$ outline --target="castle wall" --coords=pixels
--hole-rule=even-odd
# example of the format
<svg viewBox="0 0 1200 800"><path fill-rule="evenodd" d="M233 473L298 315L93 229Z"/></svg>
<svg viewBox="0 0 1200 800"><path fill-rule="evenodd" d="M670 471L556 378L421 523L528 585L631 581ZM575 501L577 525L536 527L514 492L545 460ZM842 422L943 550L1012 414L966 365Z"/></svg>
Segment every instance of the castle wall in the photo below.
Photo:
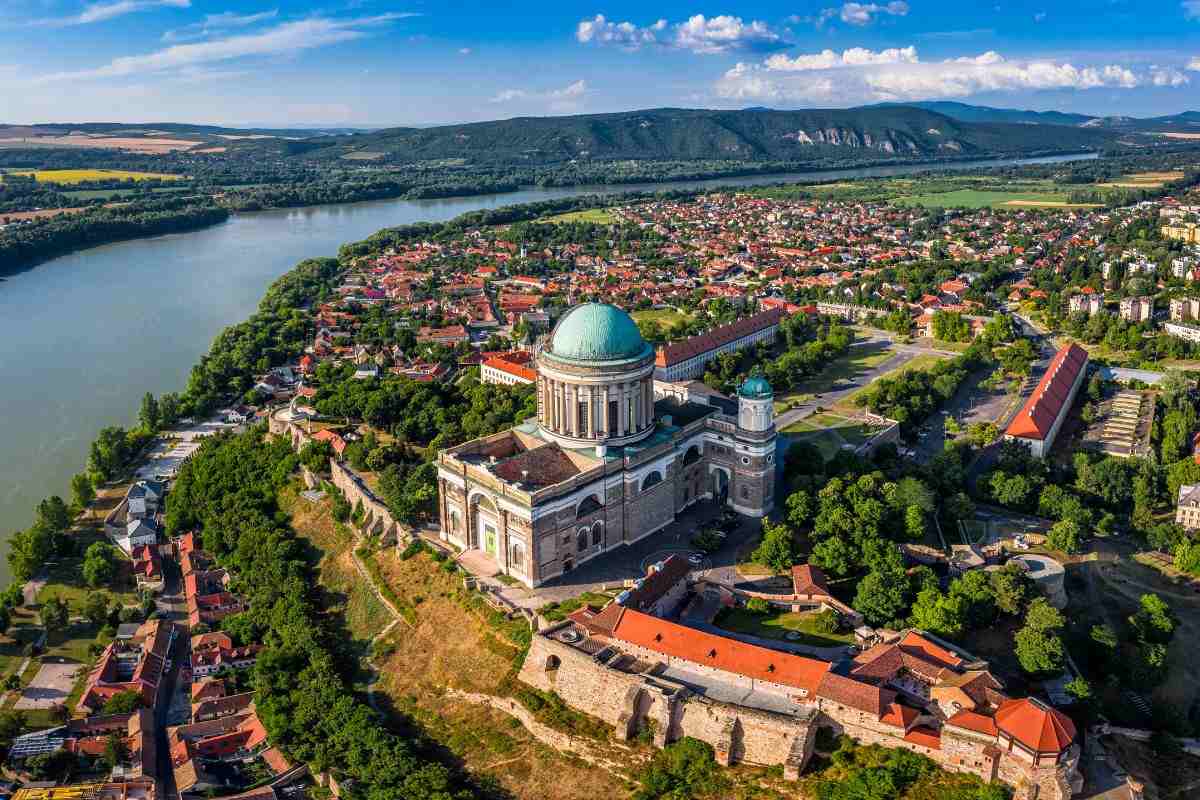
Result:
<svg viewBox="0 0 1200 800"><path fill-rule="evenodd" d="M333 486L340 490L353 509L361 504L364 514L361 529L369 536L379 536L382 542L387 543L395 542L400 538L407 540L412 535L396 522L384 503L374 496L358 476L348 467L331 458L330 465Z"/></svg>
<svg viewBox="0 0 1200 800"><path fill-rule="evenodd" d="M829 727L834 733L848 735L861 743L908 749L929 757L945 769L975 774L985 781L1001 780L1014 788L1014 800L1070 800L1073 780L1077 784L1078 745L1061 763L1035 767L1025 754L1009 752L992 736L943 727L938 749L904 739L905 731L878 721L875 716L822 699L798 697L795 689L741 678L746 687L762 691L774 688L794 698L795 714L781 714L710 700L662 677L628 673L610 668L571 645L546 637L545 632L535 636L518 677L535 688L556 693L570 706L613 725L619 738L630 738L647 727L654 731L654 742L659 747L688 735L711 744L721 764L784 765L785 777L796 778L812 754L817 727ZM697 673L717 671L621 643L621 650L650 663L670 663ZM739 677L720 671L721 680L738 683ZM928 724L928 717L918 719L916 724Z"/></svg>

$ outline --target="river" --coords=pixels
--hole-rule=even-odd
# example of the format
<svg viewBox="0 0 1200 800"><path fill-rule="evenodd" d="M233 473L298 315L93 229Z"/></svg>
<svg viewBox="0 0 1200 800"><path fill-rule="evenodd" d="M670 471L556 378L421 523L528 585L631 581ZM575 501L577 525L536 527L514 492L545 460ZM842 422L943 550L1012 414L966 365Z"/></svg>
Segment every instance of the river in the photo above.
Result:
<svg viewBox="0 0 1200 800"><path fill-rule="evenodd" d="M11 531L30 525L35 504L50 493L69 497L69 477L83 468L90 443L101 426L132 424L142 394L183 390L190 370L220 330L251 315L269 283L305 258L335 255L341 244L364 238L382 228L420 221L442 221L473 210L581 194L713 187L895 175L917 171L1093 159L1095 154L934 165L880 167L657 184L530 189L505 194L425 201L393 200L239 214L218 225L197 231L122 242L66 255L0 282L0 510L0 536L6 542ZM8 579L8 564L0 560L0 585Z"/></svg>

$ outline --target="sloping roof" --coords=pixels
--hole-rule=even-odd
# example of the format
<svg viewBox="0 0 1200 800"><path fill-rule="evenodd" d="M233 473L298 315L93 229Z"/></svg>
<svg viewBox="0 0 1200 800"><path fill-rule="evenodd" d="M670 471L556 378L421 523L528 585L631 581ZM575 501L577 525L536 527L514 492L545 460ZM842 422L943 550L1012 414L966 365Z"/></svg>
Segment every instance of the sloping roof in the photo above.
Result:
<svg viewBox="0 0 1200 800"><path fill-rule="evenodd" d="M940 750L940 734L932 729L924 726L918 726L907 732L903 737L905 741L918 745L937 750Z"/></svg>
<svg viewBox="0 0 1200 800"><path fill-rule="evenodd" d="M830 594L825 574L820 568L806 564L792 566L793 592L798 595L826 595Z"/></svg>
<svg viewBox="0 0 1200 800"><path fill-rule="evenodd" d="M896 695L894 691L833 673L828 671L822 678L817 691L818 696L874 715L877 719L883 716L888 709L894 702Z"/></svg>
<svg viewBox="0 0 1200 800"><path fill-rule="evenodd" d="M658 349L655 362L658 367L671 366L725 345L779 323L785 314L782 309L777 308L761 312L757 314L714 329L708 332L678 342L672 343Z"/></svg>
<svg viewBox="0 0 1200 800"><path fill-rule="evenodd" d="M1073 722L1064 714L1032 698L1023 698L1005 702L996 710L995 719L997 728L1028 748L1039 753L1057 753L1066 750L1076 738L1076 729Z"/></svg>
<svg viewBox="0 0 1200 800"><path fill-rule="evenodd" d="M880 718L879 722L906 730L920 716L920 712L913 708L894 702L886 708L884 713Z"/></svg>
<svg viewBox="0 0 1200 800"><path fill-rule="evenodd" d="M625 608L617 621L612 634L613 638L668 656L679 658L712 668L814 692L828 675L829 663L753 645L712 634Z"/></svg>
<svg viewBox="0 0 1200 800"><path fill-rule="evenodd" d="M1064 410L1071 388L1079 374L1086 366L1088 359L1087 351L1073 343L1056 352L1041 380L1020 411L1007 428L1006 435L1042 441L1047 438L1055 421Z"/></svg>
<svg viewBox="0 0 1200 800"><path fill-rule="evenodd" d="M660 562L661 566L653 565L639 586L631 591L622 605L640 611L654 605L680 581L685 579L691 568L686 560L678 555L672 554L664 561Z"/></svg>
<svg viewBox="0 0 1200 800"><path fill-rule="evenodd" d="M996 724L992 717L966 710L962 710L947 719L945 724L991 736L995 736L997 732Z"/></svg>
<svg viewBox="0 0 1200 800"><path fill-rule="evenodd" d="M526 381L533 382L537 379L537 372L524 364L511 361L504 357L497 356L484 361L483 365L501 372L509 374Z"/></svg>
<svg viewBox="0 0 1200 800"><path fill-rule="evenodd" d="M909 630L899 643L899 647L910 655L914 655L948 668L957 669L963 664L963 660L949 650L938 645L914 631Z"/></svg>

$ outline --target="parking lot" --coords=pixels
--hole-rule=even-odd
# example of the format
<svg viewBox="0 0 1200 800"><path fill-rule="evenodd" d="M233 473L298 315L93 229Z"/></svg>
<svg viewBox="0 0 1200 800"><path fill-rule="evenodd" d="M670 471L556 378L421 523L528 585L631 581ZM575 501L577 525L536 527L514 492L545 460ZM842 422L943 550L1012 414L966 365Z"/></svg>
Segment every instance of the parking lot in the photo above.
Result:
<svg viewBox="0 0 1200 800"><path fill-rule="evenodd" d="M1084 445L1117 457L1145 457L1150 454L1151 446L1150 440L1154 409L1154 393L1123 389L1103 399L1096 407L1096 417L1084 434Z"/></svg>

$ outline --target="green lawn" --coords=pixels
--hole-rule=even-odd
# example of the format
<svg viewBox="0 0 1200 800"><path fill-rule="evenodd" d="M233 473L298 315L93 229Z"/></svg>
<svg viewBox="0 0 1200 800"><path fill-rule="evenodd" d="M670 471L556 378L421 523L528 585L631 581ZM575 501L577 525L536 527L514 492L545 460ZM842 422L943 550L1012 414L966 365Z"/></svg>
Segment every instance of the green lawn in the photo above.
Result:
<svg viewBox="0 0 1200 800"><path fill-rule="evenodd" d="M83 580L81 569L83 554L93 542L108 542L106 537L89 531L75 534L77 556L62 558L47 566L48 582L38 593L37 602L41 604L51 597L61 597L69 603L74 614L79 614L86 599L97 590L90 587ZM118 577L111 586L106 586L99 590L109 595L110 599L125 605L133 605L138 602L134 585L128 578L128 558L114 545L113 551L118 561L118 569L125 577Z"/></svg>
<svg viewBox="0 0 1200 800"><path fill-rule="evenodd" d="M896 203L904 205L917 205L929 208L962 207L974 209L988 207L994 208L1051 207L1067 208L1093 207L1086 205L1072 205L1067 202L1067 194L1062 192L1015 192L983 191L971 189L962 189L954 191L904 196L896 199Z"/></svg>
<svg viewBox="0 0 1200 800"><path fill-rule="evenodd" d="M691 315L672 308L649 309L633 312L631 315L637 323L654 322L664 331L679 322L685 322L690 321Z"/></svg>
<svg viewBox="0 0 1200 800"><path fill-rule="evenodd" d="M560 602L549 603L539 609L539 613L549 621L559 621L565 619L568 614L588 604L596 606L604 606L612 599L611 595L593 592L586 592L576 597Z"/></svg>
<svg viewBox="0 0 1200 800"><path fill-rule="evenodd" d="M722 609L714 620L714 624L725 630L767 638L791 641L812 646L825 647L834 647L851 643L853 639L852 632L825 633L817 630L817 612L787 612L756 614L742 607ZM788 632L799 633L799 638L787 639Z"/></svg>
<svg viewBox="0 0 1200 800"><path fill-rule="evenodd" d="M828 391L840 382L854 378L869 370L879 366L894 355L886 344L868 345L853 347L848 354L832 362L819 374L801 382L776 397L775 406L776 414L786 410L794 403L800 403L813 399L814 395Z"/></svg>
<svg viewBox="0 0 1200 800"><path fill-rule="evenodd" d="M914 357L898 368L888 372L881 377L895 378L908 371L917 370L924 370L949 357L935 354L922 354ZM839 401L834 405L835 409L847 412L856 412L861 410L855 403L855 399L869 387L865 387Z"/></svg>
<svg viewBox="0 0 1200 800"><path fill-rule="evenodd" d="M603 208L564 213L546 218L539 221L550 223L561 223L578 222L598 224L610 224L618 221L611 210Z"/></svg>

